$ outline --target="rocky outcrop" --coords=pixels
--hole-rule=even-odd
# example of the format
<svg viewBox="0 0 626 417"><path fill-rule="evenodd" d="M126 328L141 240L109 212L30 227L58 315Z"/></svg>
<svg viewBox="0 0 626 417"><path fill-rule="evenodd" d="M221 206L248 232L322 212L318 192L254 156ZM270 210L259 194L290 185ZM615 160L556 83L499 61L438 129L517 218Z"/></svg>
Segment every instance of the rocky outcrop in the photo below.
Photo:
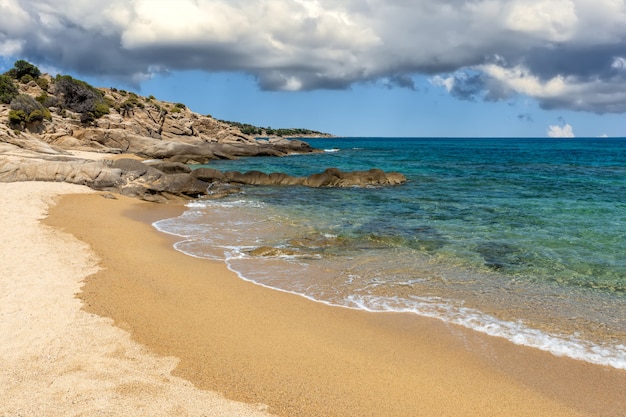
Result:
<svg viewBox="0 0 626 417"><path fill-rule="evenodd" d="M387 174L379 170L375 170L345 173L335 169L329 169L320 174L315 174L308 177L294 177L279 173L267 174L255 171L244 173L231 171L225 172L204 168L189 172L178 164L149 162L145 163L135 159L101 160L97 161L66 157L32 157L22 157L0 158L0 182L33 181L52 181L86 185L97 190L115 192L149 201L162 202L202 196L217 198L240 192L243 185L267 185L280 186L293 185L313 187L357 187L396 185L406 181L403 175L395 173Z"/></svg>
<svg viewBox="0 0 626 417"><path fill-rule="evenodd" d="M406 179L400 174L373 170L347 173L334 168L306 177L295 177L280 173L267 174L256 171L242 173L233 171L223 172L206 168L192 170L188 164L204 164L213 159L235 159L242 156L275 156L319 152L302 141L279 138L257 139L242 133L238 128L212 118L194 113L181 104L173 104L112 89L101 89L110 112L95 120L65 109L50 107L50 118L15 126L9 124L9 105L0 104L0 182L19 181L55 181L86 185L98 190L120 193L150 201L164 201L208 195L214 198L240 192L243 186L365 187L402 184ZM35 81L20 85L20 92L47 103L61 103L55 95L54 83L50 76L46 76L50 86L45 92ZM107 155L107 159L80 157L76 153L89 151ZM123 157L119 154L127 154L144 160Z"/></svg>
<svg viewBox="0 0 626 417"><path fill-rule="evenodd" d="M194 177L188 173L167 173L133 159L122 159L114 161L106 160L88 160L76 158L44 159L11 157L13 158L0 158L0 182L33 181L41 181L64 182L88 186L97 190L114 192L124 195L139 198L147 201L162 202L173 200L187 199L207 194L208 184Z"/></svg>
<svg viewBox="0 0 626 417"><path fill-rule="evenodd" d="M303 141L282 139L260 140L241 132L238 128L210 117L193 112L180 103L176 104L158 100L152 97L147 98L116 89L100 89L109 107L109 113L88 123L81 122L81 114L53 106L49 108L51 119L29 123L23 126L8 126L9 105L0 104L0 142L9 139L8 131L13 133L12 138L21 137L25 143L35 140L59 150L78 150L108 153L129 153L148 158L160 159L183 163L203 163L215 159L232 159L242 156L282 156L295 153L318 152ZM50 86L45 92L36 82L18 85L20 92L50 103L60 102L55 90L55 82L51 77L44 75Z"/></svg>
<svg viewBox="0 0 626 417"><path fill-rule="evenodd" d="M386 173L378 169L373 169L366 171L343 172L336 168L330 168L321 173L311 175L307 177L296 177L281 173L274 173L268 174L258 171L251 171L243 173L235 171L222 172L214 169L200 168L192 171L191 175L208 183L222 183L246 185L285 186L297 185L317 188L322 187L358 187L379 186L398 185L406 182L406 177L399 173Z"/></svg>

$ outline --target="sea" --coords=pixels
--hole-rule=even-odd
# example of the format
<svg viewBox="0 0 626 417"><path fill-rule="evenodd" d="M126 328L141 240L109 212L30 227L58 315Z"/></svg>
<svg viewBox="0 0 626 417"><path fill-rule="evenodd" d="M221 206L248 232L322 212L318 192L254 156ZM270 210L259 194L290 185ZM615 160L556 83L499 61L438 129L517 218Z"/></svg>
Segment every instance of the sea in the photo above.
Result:
<svg viewBox="0 0 626 417"><path fill-rule="evenodd" d="M404 173L408 182L398 186L356 188L325 188L248 186L223 199L198 199L189 203L183 215L153 223L158 230L181 237L174 248L190 256L223 261L244 280L334 306L378 312L405 312L437 319L559 355L626 370L626 139L602 138L577 139L483 138L333 138L305 140L323 153L277 157L260 157L213 161L205 166L222 170L280 172L303 177L333 167L346 171L379 169Z"/></svg>

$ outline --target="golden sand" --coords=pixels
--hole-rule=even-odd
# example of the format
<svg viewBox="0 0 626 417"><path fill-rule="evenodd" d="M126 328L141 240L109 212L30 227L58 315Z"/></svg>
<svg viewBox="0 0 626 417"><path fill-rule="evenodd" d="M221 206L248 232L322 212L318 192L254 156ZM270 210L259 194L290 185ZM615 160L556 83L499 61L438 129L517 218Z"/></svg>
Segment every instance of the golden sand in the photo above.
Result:
<svg viewBox="0 0 626 417"><path fill-rule="evenodd" d="M67 193L94 193L86 187L60 183L27 182L23 183L0 183L0 318L0 417L112 416L191 417L213 417L236 416L258 417L267 416L262 406L239 403L227 400L216 393L195 388L189 381L170 375L178 360L170 356L156 355L144 346L132 341L128 332L114 326L112 320L86 312L75 295L79 292L84 278L98 270L98 262L87 244L68 234L39 223L56 195Z"/></svg>
<svg viewBox="0 0 626 417"><path fill-rule="evenodd" d="M502 339L487 337L453 325L413 315L374 313L331 307L291 294L271 290L241 280L221 263L190 257L172 250L173 237L155 231L150 222L179 214L184 208L145 203L125 198L115 200L92 194L66 196L52 209L46 223L74 235L93 249L102 269L87 279L80 296L86 311L113 319L116 325L129 331L133 338L157 354L181 359L173 374L191 381L198 388L220 392L232 400L270 405L269 411L281 416L601 416L624 416L626 372L589 364L514 345Z"/></svg>

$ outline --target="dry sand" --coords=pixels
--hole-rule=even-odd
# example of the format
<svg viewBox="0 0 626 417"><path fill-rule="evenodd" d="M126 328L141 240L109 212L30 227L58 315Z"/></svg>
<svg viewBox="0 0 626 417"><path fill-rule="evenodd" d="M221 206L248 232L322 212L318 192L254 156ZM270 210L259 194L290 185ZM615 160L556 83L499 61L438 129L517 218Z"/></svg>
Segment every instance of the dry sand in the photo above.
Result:
<svg viewBox="0 0 626 417"><path fill-rule="evenodd" d="M169 374L179 358L174 374L193 382L197 387L224 393L225 397L249 403L266 403L276 415L292 416L624 416L626 373L555 356L412 315L371 313L330 307L290 294L270 290L240 280L222 264L185 256L172 249L172 237L155 232L149 222L180 212L180 208L143 203L123 198L112 200L93 194L64 197L51 211L46 223L69 232L92 248L102 268L87 279L81 295L86 311L114 319L116 325L131 332L133 338L168 359L158 359L127 340L125 333L110 326L110 321L79 311L79 302L70 296L78 290L80 277L94 270L94 261L85 246L64 234L33 226L32 215L28 240L1 259L22 255L10 277L31 277L22 295L10 290L6 317L15 323L2 334L17 333L27 318L43 315L33 329L25 332L12 350L3 348L3 361L11 364L3 382L17 399L8 403L13 407L42 406L86 399L85 406L115 414L146 415L139 407L153 405L164 414L203 395ZM68 287L58 294L63 313L57 312L57 302L44 301L57 285L60 276ZM58 263L59 272L41 276L43 264ZM43 257L51 252L57 258L43 262ZM61 241L74 246L59 251ZM25 217L21 211L10 227ZM7 191L19 194L20 184ZM21 286L12 279L6 285ZM53 308L38 310L51 303Z"/></svg>
<svg viewBox="0 0 626 417"><path fill-rule="evenodd" d="M81 302L76 296L84 278L98 270L98 260L87 245L70 235L40 224L55 196L67 193L92 193L88 188L59 183L32 183L0 184L0 416L55 416L268 416L255 406L229 401L217 394L195 388L189 381L170 375L178 360L170 356L157 356L131 339L129 333L114 326L111 319L99 317L81 309Z"/></svg>

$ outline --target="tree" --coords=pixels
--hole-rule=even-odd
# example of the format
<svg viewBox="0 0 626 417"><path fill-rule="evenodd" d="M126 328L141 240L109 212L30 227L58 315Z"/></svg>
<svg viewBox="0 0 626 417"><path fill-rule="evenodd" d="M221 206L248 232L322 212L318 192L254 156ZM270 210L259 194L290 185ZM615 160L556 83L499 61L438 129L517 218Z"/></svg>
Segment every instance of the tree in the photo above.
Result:
<svg viewBox="0 0 626 417"><path fill-rule="evenodd" d="M10 76L4 75L0 75L0 103L9 104L18 94L18 90Z"/></svg>
<svg viewBox="0 0 626 417"><path fill-rule="evenodd" d="M38 67L24 60L19 60L14 63L14 67L5 74L15 79L21 80L23 76L29 75L32 79L36 79L42 74Z"/></svg>
<svg viewBox="0 0 626 417"><path fill-rule="evenodd" d="M74 79L70 76L64 76L58 75L55 80L55 92L60 98L60 104L65 108L81 114L81 120L84 122L90 122L97 118L109 113L109 106L106 102L102 93L84 81Z"/></svg>

